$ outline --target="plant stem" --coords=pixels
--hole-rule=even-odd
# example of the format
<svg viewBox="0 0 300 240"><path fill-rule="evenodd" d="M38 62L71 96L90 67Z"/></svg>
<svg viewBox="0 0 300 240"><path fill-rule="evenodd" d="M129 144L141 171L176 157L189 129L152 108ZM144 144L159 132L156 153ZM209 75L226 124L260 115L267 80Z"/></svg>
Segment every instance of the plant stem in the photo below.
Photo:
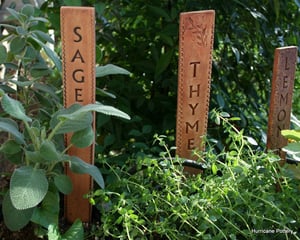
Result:
<svg viewBox="0 0 300 240"><path fill-rule="evenodd" d="M38 151L39 149L39 142L36 138L36 137L30 127L28 123L29 122L23 121L24 124L26 129L27 130L29 135L34 147L35 151Z"/></svg>
<svg viewBox="0 0 300 240"><path fill-rule="evenodd" d="M49 135L47 140L51 141L54 136L61 126L63 125L64 121L60 121L54 128Z"/></svg>

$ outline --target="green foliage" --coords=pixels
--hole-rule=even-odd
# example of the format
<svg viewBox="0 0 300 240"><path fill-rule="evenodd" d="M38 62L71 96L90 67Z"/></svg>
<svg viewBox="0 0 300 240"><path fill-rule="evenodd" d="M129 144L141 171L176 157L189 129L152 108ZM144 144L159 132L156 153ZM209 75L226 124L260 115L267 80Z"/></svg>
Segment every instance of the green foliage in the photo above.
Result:
<svg viewBox="0 0 300 240"><path fill-rule="evenodd" d="M51 240L80 240L84 239L84 234L83 227L81 221L77 220L76 220L67 232L62 235L60 233L57 226L55 225L50 225L48 229L48 239Z"/></svg>
<svg viewBox="0 0 300 240"><path fill-rule="evenodd" d="M48 22L44 17L35 16L40 12L32 6L27 4L18 12L12 9L7 9L11 15L10 20L14 24L1 24L9 33L1 37L0 50L3 54L1 61L5 67L4 77L0 85L0 98L1 106L0 131L9 133L7 138L0 148L1 154L15 165L10 181L9 189L4 195L2 210L5 224L11 231L18 231L31 222L38 224L43 230L48 229L48 238L53 239L83 239L83 228L80 221L76 221L66 233L62 235L57 231L60 213L60 193L69 194L72 190L72 184L70 178L65 173L64 168L67 164L74 173L91 175L100 188L104 188L104 182L101 172L96 166L89 164L77 157L68 155L67 150L73 146L80 148L88 147L95 142L95 133L92 127L93 112L102 115L113 116L130 121L129 115L112 106L96 103L83 106L76 104L64 109L60 103L60 98L56 96L59 92L61 81L53 85L53 81L60 77L61 66L59 56L47 45L54 42L50 36L45 32ZM96 68L98 76L104 77L110 74L130 74L124 69L111 64ZM64 146L63 137L65 133L72 133L71 141L69 146ZM44 107L43 102L47 102Z"/></svg>
<svg viewBox="0 0 300 240"><path fill-rule="evenodd" d="M103 168L107 188L97 190L89 197L101 213L100 227L94 227L95 235L104 239L253 239L266 237L254 231L262 229L287 229L293 233L278 233L271 235L273 239L292 238L299 239L299 217L299 178L277 164L278 157L253 149L264 148L266 121L274 47L299 44L299 14L297 1L240 1L222 2L213 0L200 2L192 0L165 1L106 1L99 3L92 0L62 1L52 0L45 2L39 10L27 5L19 12L9 10L13 24L1 25L8 30L8 35L1 35L1 42L6 41L10 47L0 43L0 63L6 67L5 77L0 85L0 95L3 111L0 120L0 130L9 133L9 139L0 147L0 151L17 166L12 178L10 189L4 197L2 209L6 224L13 230L19 230L31 221L48 229L48 239L83 239L83 231L80 221L74 223L66 234L61 234L58 227L59 193L68 194L72 188L70 179L62 173L62 167L67 161L74 172L91 174L99 185L103 187L104 182L97 167L89 165L78 158L65 155L61 135L70 132L74 132L71 143L82 148L95 140L91 131L92 111L98 112L97 123L97 162ZM210 120L207 139L208 152L197 153L208 169L201 175L188 178L182 173L184 160L171 157L174 153L165 145L174 142L176 108L178 41L178 22L180 12L197 10L216 9L216 22L210 108ZM104 66L96 66L97 84L97 97L103 104L95 104L84 107L74 105L67 109L61 108L61 93L60 60L57 53L48 46L55 42L44 31L48 29L54 29L54 37L59 36L59 9L61 5L95 5L97 21L97 63ZM160 139L158 145L152 145L152 138L155 133L165 134L167 138ZM111 116L123 117L126 121L115 121ZM125 110L133 119L128 123L129 116L117 109ZM21 193L25 197L23 203L17 199ZM125 67L130 71L114 66L111 62ZM281 192L276 192L275 185L280 186ZM32 179L42 180L39 186ZM297 151L298 145L288 149ZM296 138L295 131L289 135ZM59 42L54 48L59 51Z"/></svg>
<svg viewBox="0 0 300 240"><path fill-rule="evenodd" d="M92 0L80 0L82 5L95 7L97 22L97 63L101 65L113 62L128 69L132 73L130 77L123 75L110 76L97 80L97 98L102 99L107 104L116 106L132 116L132 121L128 123L113 120L106 116L97 122L97 128L101 128L101 134L97 138L98 145L97 153L108 157L112 153L118 153L118 161L124 161L128 157L147 153L156 154L158 149L150 147L153 135L157 133L167 135L169 144L173 146L175 139L175 130L178 63L178 27L180 12L214 9L216 14L210 106L210 110L219 109L239 118L235 123L238 129L243 128L246 135L254 137L258 143L257 148L265 149L267 118L274 51L276 47L292 45L299 46L299 13L297 4L294 0L282 1L230 1L230 4L214 0L200 2L192 0L168 1L143 1L139 0L129 1L106 1L99 3ZM212 122L208 122L208 137L218 140L217 151L221 152L225 145L227 135L220 131L220 126ZM46 4L41 8L52 18L50 28L59 29L59 25L55 19L59 17L59 13L55 7L59 7L61 2L53 0L54 8ZM294 101L294 113L298 115L297 107L298 101ZM110 95L103 94L102 88L110 91ZM296 90L299 85L296 78ZM294 99L298 99L297 90ZM117 100L114 96L119 96Z"/></svg>
<svg viewBox="0 0 300 240"><path fill-rule="evenodd" d="M17 230L16 226L21 228L30 221L32 215L26 214L30 208L31 213L39 211L39 218L33 217L37 223L37 219L49 217L48 212L40 210L39 204L48 201L49 205L57 205L60 203L55 200L50 203L46 196L49 190L49 185L55 187L54 194L58 194L59 190L63 193L69 193L71 189L71 183L67 176L62 175L63 171L62 168L66 162L69 164L71 170L76 173L85 174L90 174L98 185L104 189L104 182L101 174L98 168L85 162L78 157L66 155L65 151L73 145L77 147L86 147L93 143L94 137L94 133L84 134L84 139L89 145L84 144L78 139L86 128L90 131L90 121L85 125L78 127L80 123L85 123L85 119L91 119L90 115L92 111L130 119L128 115L112 107L103 105L99 103L82 106L78 105L74 105L67 109L61 109L55 113L50 125L50 129L46 129L36 118L33 122L26 114L23 105L18 101L10 97L6 94L2 94L1 102L3 110L11 117L22 121L25 127L24 132L20 132L17 128L17 123L13 120L4 118L0 120L0 125L4 131L11 133L12 135L0 149L6 155L7 159L11 159L16 154L20 157L17 163L19 167L15 169L11 178L9 191L4 202L3 207L4 219L7 226L12 230ZM59 143L55 137L58 134L63 134L70 132L74 133L70 146L66 146L65 150L61 151L59 147ZM15 218L17 213L27 217L27 222L22 218ZM23 155L18 155L22 148ZM58 213L57 211L56 224L58 221ZM10 212L6 209L14 209Z"/></svg>
<svg viewBox="0 0 300 240"><path fill-rule="evenodd" d="M60 203L55 198L51 200L46 197L49 191L49 185L52 186L51 190L55 195L60 191L68 194L71 190L71 183L69 178L63 174L63 167L65 163L69 164L72 172L89 174L93 177L100 187L104 188L104 182L101 174L98 168L85 162L77 157L66 155L65 150L60 151L59 144L55 138L57 132L66 133L65 131L61 132L60 130L67 120L70 131L75 133L82 130L71 127L73 122L80 122L93 111L97 111L102 110L103 105L99 104L93 104L84 106L70 107L67 115L63 110L59 110L60 113L55 114L56 120L56 125L51 125L49 130L45 129L37 119L33 121L27 116L21 103L5 94L1 98L2 107L7 114L11 117L22 121L25 127L22 133L14 127L18 124L11 119L2 121L8 125L4 130L9 130L13 129L18 132L10 137L5 144L1 147L1 151L6 154L7 159L11 159L14 155L18 154L19 158L16 168L11 177L9 191L6 195L10 200L4 201L3 207L4 219L7 226L13 230L18 230L15 226L22 227L31 220L32 215L26 214L30 208L31 213L38 211L38 218L33 215L36 222L42 218L50 217L47 211L42 211L44 200L54 207ZM105 113L119 116L120 112L113 108L105 109ZM66 149L73 145L81 148L83 144L79 141L73 141L70 146L66 146ZM90 134L84 137L90 144L93 142L94 134ZM15 218L16 212L28 217L26 223L22 218ZM15 135L24 140L18 143L14 138ZM56 217L56 224L58 221L58 211ZM14 209L14 211L7 211L7 209ZM19 155L22 148L22 154ZM40 202L43 205L39 206Z"/></svg>
<svg viewBox="0 0 300 240"><path fill-rule="evenodd" d="M125 67L132 73L129 80L125 77L121 76L103 79L97 83L99 88L106 88L121 97L117 99L105 99L106 102L116 104L132 116L133 121L125 126L121 123L112 121L102 126L104 135L108 138L114 138L108 148L98 149L105 154L112 148L120 149L123 145L127 143L126 153L130 156L138 151L143 152L151 151L148 147L151 143L151 138L156 133L168 135L171 145L174 141L176 110L178 56L178 24L180 12L212 9L216 10L215 38L214 45L210 109L219 109L241 119L235 122L238 128L244 128L247 135L256 137L259 148L264 148L266 141L266 127L274 51L276 47L291 45L299 46L299 35L298 26L300 19L297 5L294 0L284 1L238 1L222 2L213 0L200 2L191 0L171 1L113 1L105 1L106 8L96 8L98 19L98 26L101 30L98 34L99 57L97 61L107 63L112 62ZM221 142L226 141L226 137L213 122L209 122L208 134ZM147 133L143 133L144 126L150 126L151 130ZM81 1L87 4L93 5L95 1ZM141 132L140 136L128 134L133 132Z"/></svg>
<svg viewBox="0 0 300 240"><path fill-rule="evenodd" d="M299 230L299 180L293 178L289 170L279 165L280 158L275 155L261 151L249 151L252 147L243 132L235 129L231 119L224 117L224 113L219 115L221 124L226 127L232 143L230 149L224 151L220 154L215 154L213 148L206 152L201 154L208 168L203 174L187 177L183 172L184 159L171 158L168 150L161 158L147 157L136 159L129 159L125 166L119 167L114 164L105 163L109 170L106 176L106 188L97 190L90 195L90 200L100 212L100 226L94 230L94 235L102 239L259 239L294 239L300 239ZM258 232L262 230L271 230L274 234L263 234ZM164 138L158 137L158 143L165 146ZM289 205L285 200L289 198ZM280 191L276 190L279 185Z"/></svg>
<svg viewBox="0 0 300 240"><path fill-rule="evenodd" d="M284 151L291 157L293 161L299 162L300 160L300 133L299 129L300 127L300 123L298 119L296 117L292 116L292 121L296 128L291 130L288 129L284 130L281 131L282 136L286 138L288 140L288 144L282 149Z"/></svg>
<svg viewBox="0 0 300 240"><path fill-rule="evenodd" d="M55 108L60 105L60 92L58 90L61 84L59 73L61 70L61 62L54 50L54 41L49 34L46 33L49 22L46 18L40 16L41 12L30 4L25 4L23 8L18 12L13 9L8 9L10 16L5 23L0 24L1 28L5 30L0 37L1 52L5 53L2 57L1 63L3 64L2 72L5 76L1 81L0 88L9 93L13 93L23 103L23 107L31 114L39 115L39 117L48 120Z"/></svg>

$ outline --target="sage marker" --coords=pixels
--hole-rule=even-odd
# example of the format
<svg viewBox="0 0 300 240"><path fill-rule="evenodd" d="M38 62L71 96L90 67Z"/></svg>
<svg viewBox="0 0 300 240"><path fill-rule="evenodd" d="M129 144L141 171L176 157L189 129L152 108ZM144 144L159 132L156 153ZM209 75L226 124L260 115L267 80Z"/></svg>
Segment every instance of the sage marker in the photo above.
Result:
<svg viewBox="0 0 300 240"><path fill-rule="evenodd" d="M268 123L267 142L267 149L274 150L279 154L284 164L285 160L285 152L281 151L281 148L287 145L287 139L281 135L281 130L288 129L290 128L290 120L292 104L292 100L294 84L296 66L297 58L297 47L293 46L277 48L276 47L275 52L273 70L270 104Z"/></svg>
<svg viewBox="0 0 300 240"><path fill-rule="evenodd" d="M180 14L179 49L179 59L177 111L176 134L176 154L180 157L196 160L197 158L191 152L196 149L203 150L202 137L206 135L209 104L210 88L214 31L215 12L212 10L187 12ZM195 173L200 172L188 167L184 170L191 173Z"/></svg>
<svg viewBox="0 0 300 240"><path fill-rule="evenodd" d="M64 97L64 106L68 107L75 103L83 105L89 104L95 102L95 12L93 7L62 7L60 12L61 24L61 30L63 61L63 75ZM88 175L78 174L74 174L66 167L67 175L71 178L73 185L73 191L65 197L65 216L68 222L73 222L78 218L85 222L89 222L91 217L91 206L88 200L82 197L92 189L92 178ZM94 143L91 146L84 148L71 147L68 151L69 155L76 156L93 165L94 159ZM66 134L66 146L70 144L71 134Z"/></svg>

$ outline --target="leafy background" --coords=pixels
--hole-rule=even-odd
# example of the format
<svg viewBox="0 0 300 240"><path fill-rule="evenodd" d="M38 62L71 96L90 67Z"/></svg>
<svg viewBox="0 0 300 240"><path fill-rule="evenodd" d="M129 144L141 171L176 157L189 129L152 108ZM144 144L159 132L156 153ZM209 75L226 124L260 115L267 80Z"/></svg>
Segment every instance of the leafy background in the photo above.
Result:
<svg viewBox="0 0 300 240"><path fill-rule="evenodd" d="M177 230L174 224L180 224L188 217L182 209L188 202L193 204L193 198L186 198L196 191L202 201L207 201L207 212L210 216L204 216L205 223L229 224L225 231L231 229L232 225L238 218L241 227L249 232L249 226L243 223L247 222L259 227L270 227L274 216L278 216L278 226L288 226L299 231L296 225L299 217L298 188L288 175L279 175L273 163L278 161L267 155L252 152L253 145L246 146L243 134L250 136L257 142L256 150L265 150L267 119L272 73L274 51L276 47L292 45L299 46L299 2L295 0L279 1L256 0L252 1L234 0L223 2L214 0L204 1L182 0L177 1L167 0L142 1L108 0L100 2L93 0L50 0L42 4L36 14L45 16L50 22L32 26L31 30L54 30L56 52L61 55L59 10L62 5L84 6L95 6L97 21L96 20L97 65L115 64L129 70L130 75L116 75L97 78L97 101L117 107L132 116L130 121L110 118L112 117L97 114L97 132L96 165L100 166L110 192L94 192L95 204L99 211L104 211L102 222L117 223L118 229L125 237L130 226L131 236L137 234L135 226L142 226L146 221L150 230L154 219L157 219L155 208L158 203L162 208L162 216L160 223L171 224L154 229L154 236L159 231L172 231ZM198 178L186 185L174 167L171 161L160 162L143 156L164 154L166 148L160 144L153 144L153 137L162 134L170 156L174 155L173 147L175 138L178 53L178 25L180 12L213 9L216 13L215 35L208 135L209 141L215 144L213 151L221 154L218 156L207 150L212 165L207 178ZM16 92L8 88L24 105L27 113L41 120L42 125L47 125L51 116L61 105L61 82L59 68L43 61L39 51L46 46L29 41L25 44L34 46L27 51L15 48L7 58L18 63L9 67L13 75L18 68L23 67L25 78L18 82L20 91ZM297 71L295 87L293 111L296 116L300 116L299 90L299 71ZM223 214L209 207L223 202L226 206L231 203L237 208L226 211L229 221L223 218ZM154 207L146 217L137 214L137 210L144 214L143 196ZM230 116L239 117L240 121L235 120L229 128L219 122ZM282 179L283 195L276 194L273 186L278 179ZM218 184L224 184L224 189L230 193L230 198L223 192L214 192ZM255 217L257 202L261 208L259 213L267 212L266 218ZM188 222L201 223L202 211ZM242 216L247 209L253 214L246 221ZM177 212L169 212L171 203L178 204ZM130 175L131 167L134 163L140 172ZM27 85L30 79L38 79L42 81L30 82L32 92L29 93ZM53 225L49 234L57 235L58 229ZM178 189L185 191L186 186L186 191L181 198L177 198ZM161 192L161 182L170 188ZM15 44L22 47L22 41L16 37ZM199 186L206 187L214 193L202 191ZM292 199L293 206L286 205L286 199ZM273 207L264 210L264 202ZM107 224L107 231L116 224ZM212 232L218 234L216 228L212 226ZM45 41L41 35L35 39ZM183 223L183 234L187 231ZM111 209L110 214L106 211L107 207ZM233 239L240 234L229 236ZM157 202L151 201L159 196ZM240 232L244 237L247 232ZM119 203L122 207L119 212Z"/></svg>
<svg viewBox="0 0 300 240"><path fill-rule="evenodd" d="M285 1L265 1L261 0L251 1L244 1L232 0L228 2L180 0L148 1L134 0L136 1L106 1L99 3L92 1L77 1L78 4L85 4L95 6L98 18L97 23L97 60L99 64L112 63L124 67L132 73L130 78L122 76L110 77L97 81L97 86L108 90L117 95L116 99L104 98L105 102L116 105L129 114L134 119L129 123L124 124L113 120L103 119L98 119L98 127L102 127L99 152L107 154L109 149L121 149L125 144L126 148L122 150L126 157L131 154L152 152L157 150L151 147L152 136L156 133L168 135L169 144L174 145L176 110L178 52L178 24L180 12L211 9L216 11L215 35L210 109L218 109L242 119L237 124L239 128L245 128L246 134L253 137L262 149L265 146L268 108L271 84L274 50L278 47L292 45L299 46L299 3L293 0ZM225 140L227 136L213 121L209 121L208 135L217 142L217 151L221 150L226 145ZM299 115L298 93L299 82L297 77L295 87L294 114Z"/></svg>

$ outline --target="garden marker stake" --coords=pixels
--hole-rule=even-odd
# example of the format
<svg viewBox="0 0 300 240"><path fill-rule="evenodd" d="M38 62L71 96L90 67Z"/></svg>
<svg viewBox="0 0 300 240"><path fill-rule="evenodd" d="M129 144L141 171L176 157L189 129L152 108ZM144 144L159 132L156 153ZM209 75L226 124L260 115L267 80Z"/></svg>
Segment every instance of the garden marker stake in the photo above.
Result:
<svg viewBox="0 0 300 240"><path fill-rule="evenodd" d="M211 10L205 11L200 11L181 13L180 18L179 45L179 62L177 111L176 134L176 152L179 157L196 160L198 158L192 154L193 150L204 150L204 145L202 141L207 129L207 122L209 106L210 84L212 60L212 54L214 34L215 11ZM195 175L200 171L186 166L185 171Z"/></svg>
<svg viewBox="0 0 300 240"><path fill-rule="evenodd" d="M63 63L64 107L68 107L75 103L83 105L89 104L95 102L95 17L94 8L90 7L62 7L60 15L61 19L61 33L62 41ZM68 221L72 222L79 218L85 222L89 222L91 215L91 207L88 200L83 198L83 195L88 193L92 187L92 178L88 175L74 174L66 167L67 175L72 179L73 187L73 192L65 197L65 216ZM94 162L94 143L90 146L85 148L70 147L67 154L76 156L91 164ZM70 143L71 135L67 134L65 139L67 147Z"/></svg>
<svg viewBox="0 0 300 240"><path fill-rule="evenodd" d="M275 55L273 69L272 85L271 94L269 114L268 124L267 141L267 149L274 150L278 153L281 158L283 164L285 161L285 152L281 151L281 148L287 145L287 139L281 135L281 130L288 129L290 128L290 120L292 103L292 99L294 84L296 66L297 58L297 47L293 46L288 47L284 47L275 49Z"/></svg>

